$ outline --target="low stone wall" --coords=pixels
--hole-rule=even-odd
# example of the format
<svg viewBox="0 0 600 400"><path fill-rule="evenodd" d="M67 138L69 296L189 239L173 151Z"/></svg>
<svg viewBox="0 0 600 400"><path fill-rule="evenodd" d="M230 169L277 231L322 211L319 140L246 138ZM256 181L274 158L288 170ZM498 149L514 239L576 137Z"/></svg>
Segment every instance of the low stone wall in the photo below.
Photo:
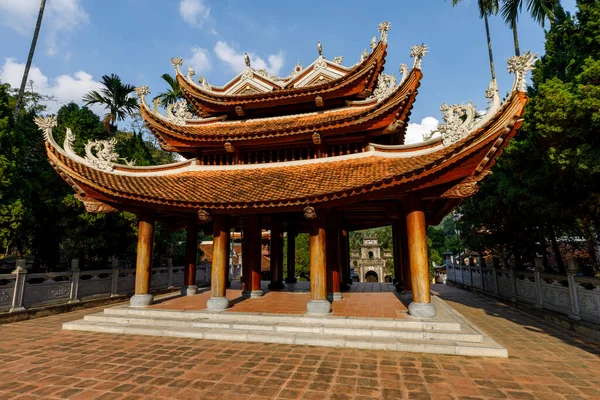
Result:
<svg viewBox="0 0 600 400"><path fill-rule="evenodd" d="M539 271L518 271L502 268L484 268L480 266L458 265L447 263L447 281L470 289L480 291L492 295L501 299L523 304L565 315L574 320L581 320L600 325L600 279L578 276L570 272L565 275L552 274Z"/></svg>
<svg viewBox="0 0 600 400"><path fill-rule="evenodd" d="M19 260L14 271L10 274L0 274L0 312L15 312L33 308L64 304L71 304L83 300L115 297L121 295L133 294L135 279L135 269L121 269L116 261L110 269L90 271L81 271L78 267L78 260L72 260L71 271L56 273L27 273L24 260ZM184 266L174 266L168 261L167 266L152 268L151 291L155 291L183 286ZM196 279L196 284L205 285L210 283L211 269L211 264L201 264L197 266Z"/></svg>

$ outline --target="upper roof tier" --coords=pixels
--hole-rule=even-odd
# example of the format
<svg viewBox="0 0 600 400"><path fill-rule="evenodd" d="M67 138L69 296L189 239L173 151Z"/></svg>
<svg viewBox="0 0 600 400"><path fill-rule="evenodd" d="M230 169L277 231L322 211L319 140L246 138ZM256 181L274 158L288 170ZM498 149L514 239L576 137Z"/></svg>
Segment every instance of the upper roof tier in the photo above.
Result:
<svg viewBox="0 0 600 400"><path fill-rule="evenodd" d="M234 78L223 86L212 86L201 76L196 84L193 79L195 73L190 66L185 76L181 70L182 58L171 59L176 71L176 76L184 95L193 106L199 116L209 116L215 114L226 114L230 117L246 117L249 113L263 116L276 114L283 108L291 106L296 110L310 111L338 105L346 99L367 98L372 92L385 63L387 32L391 25L386 21L378 26L382 36L377 44L375 36L371 42L371 54L364 50L357 64L347 68L342 65L343 56L336 57L331 61L323 57L321 43L318 43L319 56L315 61L305 68L298 62L287 77L278 77L270 73L265 69L252 69L249 56L244 54L246 68Z"/></svg>
<svg viewBox="0 0 600 400"><path fill-rule="evenodd" d="M377 88L369 99L357 101L347 101L345 106L325 111L234 121L227 120L225 116L202 118L183 118L179 111L187 112L184 104L174 112L172 107L167 109L167 116L160 114L157 109L152 110L145 100L147 88L138 88L141 104L141 112L147 126L158 139L165 150L192 153L199 149L218 149L223 150L238 146L257 147L287 142L301 143L312 139L317 133L323 140L343 136L348 139L354 134L359 136L358 140L384 133L400 132L403 137L407 116L415 99L422 75L420 69L414 68L409 74L404 68L401 81L397 84L395 77L383 74L379 76Z"/></svg>

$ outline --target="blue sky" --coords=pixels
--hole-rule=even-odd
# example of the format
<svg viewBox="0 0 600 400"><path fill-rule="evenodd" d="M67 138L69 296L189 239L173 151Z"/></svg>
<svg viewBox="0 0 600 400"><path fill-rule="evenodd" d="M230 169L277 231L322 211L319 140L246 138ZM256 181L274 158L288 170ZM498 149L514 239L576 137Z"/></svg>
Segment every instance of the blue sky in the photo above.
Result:
<svg viewBox="0 0 600 400"><path fill-rule="evenodd" d="M472 101L483 109L486 104L484 96L490 77L483 21L479 19L476 0L467 0L453 8L448 0L420 0L371 1L337 0L322 1L163 0L47 0L46 11L30 77L38 91L54 96L57 101L49 105L52 111L68 101L81 102L82 94L98 87L98 81L103 74L116 73L126 82L136 85L147 84L154 95L166 88L159 75L173 72L170 57L184 57L184 68L190 65L211 84L220 85L230 80L243 65L242 52L250 52L254 67L262 66L281 76L287 75L299 59L305 67L317 57L317 40L322 42L324 56L329 59L343 54L346 66L354 64L368 45L380 22L389 20L392 24L388 39L387 73L397 72L401 63L411 64L410 47L415 44L428 43L430 51L423 63L424 76L412 117L411 136L413 141L436 124L429 118L421 125L425 117L440 119L439 108L442 102L453 103ZM28 52L40 0L0 0L0 80L18 86ZM491 31L500 94L510 90L512 79L506 72L506 61L513 53L512 34L498 16L491 20ZM543 53L544 30L522 14L519 23L521 49ZM574 11L575 0L567 0L562 3L570 11Z"/></svg>

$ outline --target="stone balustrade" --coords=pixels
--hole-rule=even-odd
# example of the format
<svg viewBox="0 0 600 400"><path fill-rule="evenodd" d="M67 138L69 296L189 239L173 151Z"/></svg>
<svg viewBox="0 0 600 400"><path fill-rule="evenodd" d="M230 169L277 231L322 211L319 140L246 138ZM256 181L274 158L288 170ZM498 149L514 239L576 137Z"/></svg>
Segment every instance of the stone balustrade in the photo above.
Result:
<svg viewBox="0 0 600 400"><path fill-rule="evenodd" d="M537 268L533 271L515 271L511 269L490 267L483 267L479 265L458 265L448 262L446 266L447 272L447 282L471 289L489 294L504 300L528 304L541 309L546 309L566 315L570 318L600 324L600 279L580 276L576 276L576 269L570 268L566 275L553 274L541 272L541 268Z"/></svg>
<svg viewBox="0 0 600 400"><path fill-rule="evenodd" d="M10 274L0 274L0 312L11 312L22 311L29 308L72 303L90 299L104 298L134 293L135 269L124 269L120 268L118 261L114 260L110 269L87 271L80 271L78 260L72 260L70 271L64 272L38 273L28 273L24 260L18 260L14 271ZM171 260L167 260L167 266L152 268L151 290L173 289L183 286L184 266L173 266ZM197 265L196 280L196 285L205 285L210 283L211 271L211 265L204 263Z"/></svg>

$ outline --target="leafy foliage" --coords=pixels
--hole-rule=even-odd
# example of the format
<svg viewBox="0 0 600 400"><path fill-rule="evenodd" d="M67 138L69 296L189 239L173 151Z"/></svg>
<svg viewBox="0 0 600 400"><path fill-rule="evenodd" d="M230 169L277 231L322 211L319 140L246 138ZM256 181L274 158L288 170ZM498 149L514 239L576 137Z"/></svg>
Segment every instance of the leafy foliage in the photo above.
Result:
<svg viewBox="0 0 600 400"><path fill-rule="evenodd" d="M135 89L133 85L127 84L123 84L119 76L115 74L101 76L101 82L104 88L99 91L92 91L86 94L83 98L87 105L101 105L108 110L103 119L104 127L107 132L115 132L117 128L115 122L123 120L137 110L138 103L135 97L130 96Z"/></svg>

